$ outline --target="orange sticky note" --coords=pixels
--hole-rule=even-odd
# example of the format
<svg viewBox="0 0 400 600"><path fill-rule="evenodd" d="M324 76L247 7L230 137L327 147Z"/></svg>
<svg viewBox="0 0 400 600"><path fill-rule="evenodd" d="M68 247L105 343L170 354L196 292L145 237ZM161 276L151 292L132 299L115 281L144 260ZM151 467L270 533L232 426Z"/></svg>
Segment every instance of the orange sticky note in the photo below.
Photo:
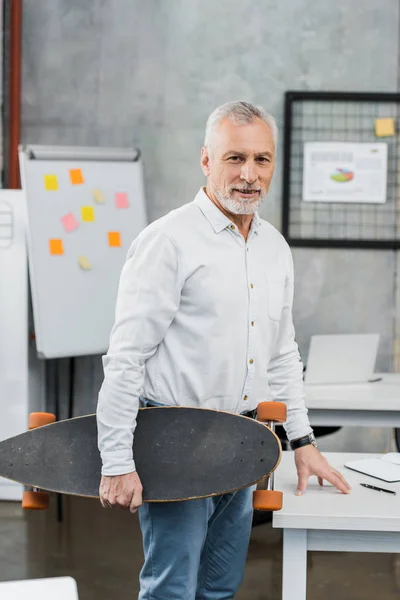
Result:
<svg viewBox="0 0 400 600"><path fill-rule="evenodd" d="M122 245L121 242L121 237L119 232L108 232L108 238L109 246L112 247L119 247Z"/></svg>
<svg viewBox="0 0 400 600"><path fill-rule="evenodd" d="M71 182L73 185L82 184L84 183L84 180L83 175L81 169L71 169L69 172Z"/></svg>
<svg viewBox="0 0 400 600"><path fill-rule="evenodd" d="M93 207L89 206L85 206L81 207L81 216L83 221L87 222L91 222L95 221L95 215Z"/></svg>
<svg viewBox="0 0 400 600"><path fill-rule="evenodd" d="M56 175L45 175L44 177L44 181L45 189L48 191L54 191L58 190L58 180Z"/></svg>
<svg viewBox="0 0 400 600"><path fill-rule="evenodd" d="M64 254L63 243L62 239L50 239L49 242L49 246L50 254L55 255L62 255Z"/></svg>

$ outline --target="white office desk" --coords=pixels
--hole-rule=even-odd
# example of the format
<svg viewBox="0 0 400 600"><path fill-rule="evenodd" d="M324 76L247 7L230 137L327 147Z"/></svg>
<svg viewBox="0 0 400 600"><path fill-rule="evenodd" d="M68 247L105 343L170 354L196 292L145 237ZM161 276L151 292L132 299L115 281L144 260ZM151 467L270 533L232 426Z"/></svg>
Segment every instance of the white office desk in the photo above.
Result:
<svg viewBox="0 0 400 600"><path fill-rule="evenodd" d="M305 385L306 403L311 424L315 426L319 425L326 426L339 426L400 427L400 374L377 374L373 377L382 377L382 381L372 383L360 384L326 385Z"/></svg>
<svg viewBox="0 0 400 600"><path fill-rule="evenodd" d="M284 496L283 509L273 514L273 528L283 528L283 575L282 600L306 600L307 550L328 551L379 552L400 553L400 483L390 484L356 473L343 467L345 461L376 456L371 454L339 453L324 453L329 463L338 470L342 471L352 487L352 493L346 496L330 486L319 487L316 478L310 478L308 488L304 496L299 497L295 496L297 476L292 453L284 452L281 463L276 471L274 488L283 492ZM358 484L363 481L379 486L397 490L397 496L366 489Z"/></svg>

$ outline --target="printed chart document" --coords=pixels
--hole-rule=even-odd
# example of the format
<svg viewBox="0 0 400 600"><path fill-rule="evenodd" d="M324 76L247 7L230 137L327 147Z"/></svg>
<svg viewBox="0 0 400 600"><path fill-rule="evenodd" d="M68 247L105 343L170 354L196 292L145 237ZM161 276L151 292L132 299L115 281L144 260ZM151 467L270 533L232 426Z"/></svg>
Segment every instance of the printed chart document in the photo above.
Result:
<svg viewBox="0 0 400 600"><path fill-rule="evenodd" d="M309 142L305 142L304 147L303 186L303 200L307 202L375 203L381 204L386 202L387 179L387 162L388 148L386 143Z"/></svg>
<svg viewBox="0 0 400 600"><path fill-rule="evenodd" d="M378 458L371 458L354 461L349 461L345 463L345 467L363 474L388 482L396 482L400 481L400 453L391 452L393 453L388 453Z"/></svg>

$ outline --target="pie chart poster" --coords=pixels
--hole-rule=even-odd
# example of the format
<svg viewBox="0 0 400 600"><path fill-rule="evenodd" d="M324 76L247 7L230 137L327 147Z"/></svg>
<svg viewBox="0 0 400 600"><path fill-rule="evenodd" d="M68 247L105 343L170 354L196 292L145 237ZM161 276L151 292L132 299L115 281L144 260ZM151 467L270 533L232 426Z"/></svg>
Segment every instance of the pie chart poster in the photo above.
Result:
<svg viewBox="0 0 400 600"><path fill-rule="evenodd" d="M304 146L303 187L303 202L320 202L382 204L386 202L387 180L387 169L388 147L386 143L306 142Z"/></svg>

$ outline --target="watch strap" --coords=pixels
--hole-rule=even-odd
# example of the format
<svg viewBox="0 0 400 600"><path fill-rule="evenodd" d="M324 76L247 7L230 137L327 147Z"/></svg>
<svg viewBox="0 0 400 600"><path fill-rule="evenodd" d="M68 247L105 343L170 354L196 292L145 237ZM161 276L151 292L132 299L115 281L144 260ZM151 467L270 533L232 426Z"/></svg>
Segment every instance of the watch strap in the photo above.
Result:
<svg viewBox="0 0 400 600"><path fill-rule="evenodd" d="M308 445L312 445L316 447L316 443L314 434L312 433L297 439L290 442L291 449L294 450Z"/></svg>

